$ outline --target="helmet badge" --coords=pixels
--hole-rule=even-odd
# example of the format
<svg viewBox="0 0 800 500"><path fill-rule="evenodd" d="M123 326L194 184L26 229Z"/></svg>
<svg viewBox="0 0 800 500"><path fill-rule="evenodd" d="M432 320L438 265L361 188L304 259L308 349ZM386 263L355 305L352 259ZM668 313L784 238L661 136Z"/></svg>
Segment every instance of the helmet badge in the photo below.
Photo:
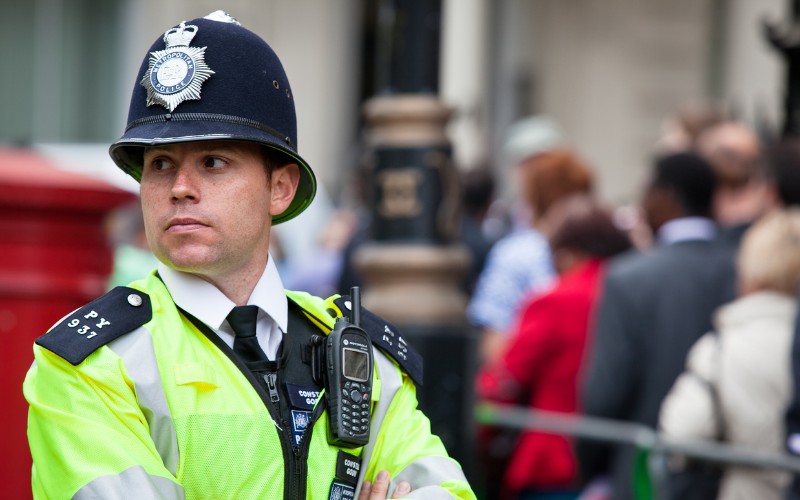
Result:
<svg viewBox="0 0 800 500"><path fill-rule="evenodd" d="M181 22L179 26L166 31L163 38L166 45L165 50L155 51L150 53L148 69L140 82L147 90L147 107L156 104L163 106L171 113L181 103L186 100L200 100L201 85L214 73L205 62L204 58L206 47L188 47L198 30L197 26Z"/></svg>

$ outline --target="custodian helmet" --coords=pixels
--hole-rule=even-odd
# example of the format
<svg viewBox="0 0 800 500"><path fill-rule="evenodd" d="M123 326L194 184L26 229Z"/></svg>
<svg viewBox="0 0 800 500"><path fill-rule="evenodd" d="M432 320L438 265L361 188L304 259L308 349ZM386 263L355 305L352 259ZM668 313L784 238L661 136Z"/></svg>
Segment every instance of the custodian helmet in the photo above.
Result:
<svg viewBox="0 0 800 500"><path fill-rule="evenodd" d="M313 200L317 188L314 173L298 153L294 98L279 58L265 41L219 10L208 16L183 23L169 30L151 46L138 74L129 109L128 122L123 136L110 146L110 155L119 167L139 182L141 175L144 147L174 143L207 140L238 140L255 142L282 152L300 166L300 182L294 199L286 211L273 217L273 225L286 221L301 213Z"/></svg>

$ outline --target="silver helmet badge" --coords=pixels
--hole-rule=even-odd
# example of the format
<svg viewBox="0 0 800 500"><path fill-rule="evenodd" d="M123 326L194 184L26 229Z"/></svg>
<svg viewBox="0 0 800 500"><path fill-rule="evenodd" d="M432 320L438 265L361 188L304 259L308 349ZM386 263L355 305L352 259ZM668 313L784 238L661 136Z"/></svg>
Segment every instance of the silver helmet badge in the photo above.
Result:
<svg viewBox="0 0 800 500"><path fill-rule="evenodd" d="M179 26L166 31L163 38L166 45L164 50L150 52L148 69L140 82L147 90L147 107L155 104L162 105L171 113L181 103L186 100L200 100L201 85L214 73L205 62L204 58L206 47L188 47L198 30L196 25L186 25L183 21Z"/></svg>

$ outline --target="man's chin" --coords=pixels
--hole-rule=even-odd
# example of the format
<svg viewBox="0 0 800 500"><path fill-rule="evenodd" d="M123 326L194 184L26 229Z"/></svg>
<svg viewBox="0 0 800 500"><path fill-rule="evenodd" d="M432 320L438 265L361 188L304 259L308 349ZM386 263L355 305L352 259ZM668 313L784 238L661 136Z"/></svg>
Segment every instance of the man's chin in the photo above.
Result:
<svg viewBox="0 0 800 500"><path fill-rule="evenodd" d="M217 261L207 254L185 253L175 253L159 258L164 264L173 269L182 272L197 274L203 274L209 272L214 266Z"/></svg>

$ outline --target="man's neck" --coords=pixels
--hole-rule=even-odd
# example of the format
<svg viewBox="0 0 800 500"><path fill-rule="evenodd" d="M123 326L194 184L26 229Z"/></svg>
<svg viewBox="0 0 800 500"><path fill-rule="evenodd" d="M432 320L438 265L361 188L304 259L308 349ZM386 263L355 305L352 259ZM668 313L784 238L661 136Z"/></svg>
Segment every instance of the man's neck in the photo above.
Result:
<svg viewBox="0 0 800 500"><path fill-rule="evenodd" d="M254 290L256 285L263 274L266 267L267 261L260 265L251 265L233 272L228 272L218 276L214 275L199 273L190 273L206 281L214 286L228 298L238 306L246 305Z"/></svg>
<svg viewBox="0 0 800 500"><path fill-rule="evenodd" d="M210 283L218 289L228 298L238 306L245 305L252 294L254 288L258 278L254 280L246 276L239 278L226 278L225 280L215 281L203 275L195 274L200 278Z"/></svg>

